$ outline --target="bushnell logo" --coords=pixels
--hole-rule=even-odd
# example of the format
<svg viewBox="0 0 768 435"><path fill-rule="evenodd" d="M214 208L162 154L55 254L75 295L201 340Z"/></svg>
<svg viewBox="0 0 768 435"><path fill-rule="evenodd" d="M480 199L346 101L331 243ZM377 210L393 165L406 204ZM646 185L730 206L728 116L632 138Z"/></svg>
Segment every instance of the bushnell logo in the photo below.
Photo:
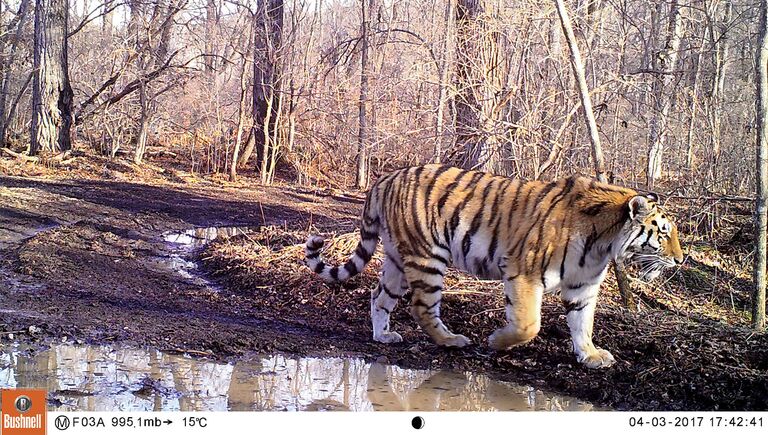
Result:
<svg viewBox="0 0 768 435"><path fill-rule="evenodd" d="M0 433L3 435L45 435L46 431L46 400L47 392L44 390L22 389L7 389L1 391L2 407L2 418L0 421Z"/></svg>
<svg viewBox="0 0 768 435"><path fill-rule="evenodd" d="M22 395L17 397L14 403L15 408L18 412L23 414L30 410L32 406L32 402L30 398L26 395Z"/></svg>

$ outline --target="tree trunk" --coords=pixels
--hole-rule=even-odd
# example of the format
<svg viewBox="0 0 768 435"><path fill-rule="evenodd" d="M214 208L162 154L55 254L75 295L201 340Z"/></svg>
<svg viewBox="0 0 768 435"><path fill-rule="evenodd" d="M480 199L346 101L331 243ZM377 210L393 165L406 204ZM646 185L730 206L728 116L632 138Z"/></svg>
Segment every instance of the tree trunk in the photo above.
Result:
<svg viewBox="0 0 768 435"><path fill-rule="evenodd" d="M757 181L756 185L757 194L755 212L756 231L755 236L756 253L754 259L754 285L752 305L752 325L755 330L763 330L765 326L766 302L766 259L768 214L768 0L761 0L760 7L759 41L756 66L757 80L757 120L757 138L756 142L757 150L756 174Z"/></svg>
<svg viewBox="0 0 768 435"><path fill-rule="evenodd" d="M715 74L712 85L711 94L711 109L710 113L711 133L711 174L716 177L721 148L721 126L724 86L725 82L725 73L729 48L729 27L732 16L732 5L731 1L725 1L722 21L719 23L720 31L718 36L712 31L713 44L715 48L713 53L714 57ZM717 7L715 3L715 11L717 11Z"/></svg>
<svg viewBox="0 0 768 435"><path fill-rule="evenodd" d="M581 56L570 21L568 13L562 0L555 0L563 31L569 48L571 64L574 74L577 80L580 101L587 125L591 144L592 154L594 167L597 179L602 182L608 181L605 174L604 159L595 118L585 76L583 64Z"/></svg>
<svg viewBox="0 0 768 435"><path fill-rule="evenodd" d="M678 0L672 0L666 40L664 49L657 54L654 64L656 75L653 86L654 104L654 109L649 128L649 146L646 177L646 182L648 189L653 189L655 182L662 176L662 160L670 108L674 95L675 71L677 64L682 28L682 21Z"/></svg>
<svg viewBox="0 0 768 435"><path fill-rule="evenodd" d="M72 123L72 108L73 92L69 82L67 44L68 22L68 2L64 0L36 0L35 7L34 50L34 70L32 96L33 115L31 125L31 135L30 154L34 155L44 152L59 152L71 149L70 131Z"/></svg>
<svg viewBox="0 0 768 435"><path fill-rule="evenodd" d="M700 41L700 46L698 49L695 60L696 64L694 68L693 83L692 83L690 107L690 113L687 137L686 158L686 166L688 170L692 170L694 165L694 150L693 145L695 121L696 117L698 101L698 94L699 84L701 80L701 66L704 49L707 39L707 29L706 27Z"/></svg>
<svg viewBox="0 0 768 435"><path fill-rule="evenodd" d="M577 43L570 21L567 10L562 0L555 0L566 41L569 49L572 68L577 80L579 95L589 134L591 145L594 168L597 179L602 182L608 182L605 172L604 158L589 93L586 82L585 74L580 52ZM628 309L634 309L632 289L623 266L620 262L614 262L614 268L623 304Z"/></svg>
<svg viewBox="0 0 768 435"><path fill-rule="evenodd" d="M236 181L237 177L237 167L239 162L240 152L245 127L246 117L247 80L247 51L250 46L252 37L251 39L250 35L247 43L246 52L242 56L242 61L243 63L240 76L240 93L238 111L238 119L236 137L229 173L229 180L232 182Z"/></svg>
<svg viewBox="0 0 768 435"><path fill-rule="evenodd" d="M494 131L498 120L497 101L502 92L502 68L499 68L500 58L498 47L498 32L490 26L490 16L487 12L487 0L458 0L456 11L457 23L457 87L459 91L455 102L456 112L456 144L460 151L461 157L458 162L462 167L482 170L487 172L502 173L502 159L499 140Z"/></svg>
<svg viewBox="0 0 768 435"><path fill-rule="evenodd" d="M204 50L204 67L207 74L212 74L216 67L215 47L216 39L216 34L218 26L218 12L215 0L207 0L205 8L206 12L206 20Z"/></svg>
<svg viewBox="0 0 768 435"><path fill-rule="evenodd" d="M274 145L269 139L273 136L269 126L274 129L281 128L278 124L270 123L270 119L277 119L275 111L279 104L274 104L280 95L279 61L281 49L283 18L283 0L260 0L254 23L254 77L253 94L254 146L257 153L256 167L262 170L266 169L265 164ZM248 159L245 152L243 161ZM262 174L263 180L266 175Z"/></svg>
<svg viewBox="0 0 768 435"><path fill-rule="evenodd" d="M440 61L438 74L439 78L438 87L438 103L436 111L435 134L436 136L433 163L441 163L444 148L445 134L445 109L447 101L449 54L451 31L454 25L455 7L455 0L447 0L445 15L445 28L442 47L441 48L442 57Z"/></svg>
<svg viewBox="0 0 768 435"><path fill-rule="evenodd" d="M359 111L358 113L359 125L356 170L356 188L363 190L367 188L368 182L368 175L369 133L367 114L366 111L368 102L369 84L369 80L371 73L371 64L369 60L369 52L372 47L371 42L370 6L373 4L373 0L361 0L362 21L361 26L361 63Z"/></svg>
<svg viewBox="0 0 768 435"><path fill-rule="evenodd" d="M6 146L6 135L7 127L12 118L6 109L8 98L10 91L11 73L16 60L17 48L25 26L29 8L30 0L21 0L16 18L14 19L16 30L11 43L11 47L8 55L3 57L2 64L0 68L2 72L2 84L0 91L0 146ZM7 36L0 36L2 43L2 47L0 52L5 52L5 46L7 43ZM10 35L14 25L13 21L7 28L7 35Z"/></svg>
<svg viewBox="0 0 768 435"><path fill-rule="evenodd" d="M139 131L133 160L136 165L141 164L143 160L143 157L147 147L147 142L150 118L147 94L147 83L142 82L139 89L140 105L140 110Z"/></svg>

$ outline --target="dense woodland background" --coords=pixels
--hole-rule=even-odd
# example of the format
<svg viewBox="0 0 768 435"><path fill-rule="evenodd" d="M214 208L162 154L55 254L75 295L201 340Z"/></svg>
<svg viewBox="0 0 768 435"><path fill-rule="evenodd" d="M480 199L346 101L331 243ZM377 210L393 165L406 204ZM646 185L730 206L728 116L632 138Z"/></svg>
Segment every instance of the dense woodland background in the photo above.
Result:
<svg viewBox="0 0 768 435"><path fill-rule="evenodd" d="M636 188L657 190L689 207L681 226L682 232L712 235L727 219L731 206L755 198L758 121L756 96L758 46L766 26L759 14L768 7L757 0L514 0L11 0L0 3L0 148L4 154L24 161L71 162L72 156L128 160L137 168L156 156L171 158L178 172L236 178L238 173L252 175L263 185L280 180L319 187L364 188L381 173L395 168L427 162L445 162L511 176L549 179L580 172ZM768 185L757 197L756 215L765 216ZM733 230L754 233L754 227Z"/></svg>
<svg viewBox="0 0 768 435"><path fill-rule="evenodd" d="M228 173L237 158L240 171L257 172L269 183L281 168L301 182L342 186L362 185L387 169L431 161L448 161L515 176L551 178L579 171L591 173L589 142L555 2L482 0L435 1L237 0L183 0L115 1L13 0L2 4L0 128L4 145L17 152L30 148L35 20L53 22L68 10L68 75L71 104L71 137L75 145L109 155L129 153L141 163L145 147L161 146L184 155L191 173ZM616 182L638 186L663 182L681 192L747 194L754 185L754 139L758 1L729 0L584 0L567 2L582 58L608 170ZM48 144L55 152L69 144Z"/></svg>

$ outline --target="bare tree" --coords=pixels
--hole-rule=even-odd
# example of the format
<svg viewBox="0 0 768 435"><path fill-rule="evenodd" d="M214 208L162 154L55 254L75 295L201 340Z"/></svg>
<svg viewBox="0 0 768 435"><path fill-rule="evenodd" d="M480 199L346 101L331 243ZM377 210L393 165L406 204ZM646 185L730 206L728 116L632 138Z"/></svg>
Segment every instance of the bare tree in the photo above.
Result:
<svg viewBox="0 0 768 435"><path fill-rule="evenodd" d="M67 45L68 23L68 2L64 0L36 0L35 5L33 95L32 101L33 113L31 124L31 137L30 154L34 155L44 152L60 152L71 149L70 129L72 124L72 109L73 93L69 79Z"/></svg>
<svg viewBox="0 0 768 435"><path fill-rule="evenodd" d="M499 49L497 40L500 34L492 27L496 22L489 11L489 0L458 0L456 12L457 20L457 93L455 104L456 109L456 145L461 154L459 161L462 166L497 173L501 173L501 145L495 132L500 108L498 98L501 94L502 87Z"/></svg>
<svg viewBox="0 0 768 435"><path fill-rule="evenodd" d="M757 180L757 195L755 207L755 221L756 225L755 240L756 251L754 259L754 290L752 304L752 326L759 331L765 328L766 300L766 268L768 264L766 260L768 215L768 0L760 0L760 11L759 38L756 66L757 80L757 97L756 112L757 136L756 140L757 152L756 166Z"/></svg>
<svg viewBox="0 0 768 435"><path fill-rule="evenodd" d="M590 96L586 81L584 69L579 48L575 37L567 10L562 0L555 0L558 13L569 50L572 68L577 80L579 95L589 134L592 151L594 169L597 179L602 182L608 182L605 172L604 158ZM623 266L620 262L614 262L614 269L623 303L625 307L630 309L633 305L632 289Z"/></svg>
<svg viewBox="0 0 768 435"><path fill-rule="evenodd" d="M649 127L649 141L648 162L646 174L646 184L649 189L653 189L655 182L662 176L662 158L664 150L664 143L667 132L670 107L675 93L674 85L676 77L676 69L682 30L682 19L678 0L672 0L670 4L669 20L664 48L654 57L654 81L653 88L654 108Z"/></svg>
<svg viewBox="0 0 768 435"><path fill-rule="evenodd" d="M360 39L361 51L360 60L361 64L360 81L358 128L358 141L356 165L356 186L359 190L367 188L369 175L368 161L369 159L370 135L368 123L367 108L369 101L369 83L372 71L371 70L372 66L369 58L371 57L373 48L372 41L373 38L371 22L372 6L375 6L375 0L363 0L360 2L361 8L361 35Z"/></svg>
<svg viewBox="0 0 768 435"><path fill-rule="evenodd" d="M434 163L441 163L445 139L445 110L447 105L449 62L452 32L455 25L455 12L456 0L447 0L445 10L445 23L444 35L441 47L441 57L439 61L438 82L438 92L436 113L435 120L435 133L436 137L434 155Z"/></svg>
<svg viewBox="0 0 768 435"><path fill-rule="evenodd" d="M729 50L729 35L733 9L733 3L729 0L724 0L723 5L722 19L717 24L719 32L714 31L714 24L709 31L714 48L713 52L714 74L710 95L711 108L710 113L711 134L710 138L711 152L711 167L712 175L716 174L717 166L721 152L721 128L726 70ZM719 1L713 1L711 13L717 15Z"/></svg>
<svg viewBox="0 0 768 435"><path fill-rule="evenodd" d="M597 179L602 182L607 182L607 178L605 174L605 166L603 153L588 87L586 81L584 68L580 52L572 27L567 10L562 0L555 0L558 13L569 50L572 69L577 80L579 96L583 113L587 124L591 146L594 169Z"/></svg>
<svg viewBox="0 0 768 435"><path fill-rule="evenodd" d="M4 53L0 62L0 71L2 84L0 87L0 143L5 145L6 139L6 134L8 122L11 117L7 113L7 102L10 90L11 76L18 53L17 49L22 38L22 33L26 24L30 4L31 0L21 0L17 14L14 18L8 25L5 35L0 36L0 52ZM9 38L12 38L10 42L10 48L8 54L4 54ZM13 27L16 26L15 33Z"/></svg>

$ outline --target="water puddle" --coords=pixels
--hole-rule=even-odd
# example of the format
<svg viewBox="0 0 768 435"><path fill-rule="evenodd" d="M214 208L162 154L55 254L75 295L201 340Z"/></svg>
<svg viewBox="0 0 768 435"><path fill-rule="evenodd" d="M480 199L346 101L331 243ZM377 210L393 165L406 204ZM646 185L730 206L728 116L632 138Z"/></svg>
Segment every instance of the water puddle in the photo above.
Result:
<svg viewBox="0 0 768 435"><path fill-rule="evenodd" d="M207 243L217 239L223 239L251 232L259 227L231 226L227 227L196 228L178 232L167 232L162 234L162 238L168 245L170 249L170 256L162 259L163 263L172 270L186 280L195 284L207 287L214 291L219 290L211 282L200 276L197 265L194 261L190 260L198 250L202 249Z"/></svg>
<svg viewBox="0 0 768 435"><path fill-rule="evenodd" d="M587 411L596 409L590 404L576 399L548 394L532 388L494 380L480 374L429 370L411 370L350 358L290 358L282 356L253 356L225 363L140 348L62 344L46 350L36 350L13 344L0 347L0 388L43 388L49 391L49 410L113 411L120 410L143 411L373 411L417 410L422 411Z"/></svg>
<svg viewBox="0 0 768 435"><path fill-rule="evenodd" d="M218 227L196 228L180 232L168 232L163 234L163 240L170 244L180 245L189 249L200 248L211 241L222 238L229 238L238 235L245 234L258 229L258 227L240 226L232 226L230 227Z"/></svg>

